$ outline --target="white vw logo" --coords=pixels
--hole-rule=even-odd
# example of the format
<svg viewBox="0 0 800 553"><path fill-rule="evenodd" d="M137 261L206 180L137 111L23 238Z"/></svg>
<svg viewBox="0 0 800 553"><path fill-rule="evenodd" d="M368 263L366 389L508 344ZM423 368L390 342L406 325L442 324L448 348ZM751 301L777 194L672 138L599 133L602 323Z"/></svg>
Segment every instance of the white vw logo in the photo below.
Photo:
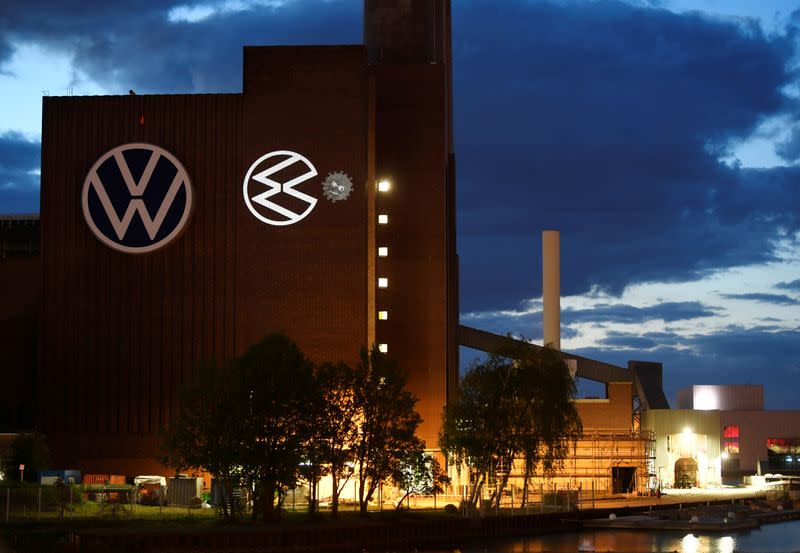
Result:
<svg viewBox="0 0 800 553"><path fill-rule="evenodd" d="M315 168L308 159L295 152L282 150L269 153L261 157L249 168L243 183L243 194L246 205L253 215L261 221L270 225L283 226L294 224L306 217L316 205L318 199L294 189L296 186L318 175ZM291 198L293 210L285 205L280 205L273 200L280 200L281 193ZM273 176L285 170L292 177L284 182ZM255 208L255 204L265 209ZM296 206L302 206L298 210Z"/></svg>
<svg viewBox="0 0 800 553"><path fill-rule="evenodd" d="M82 195L82 204L84 216L90 229L100 241L115 249L130 253L145 253L162 247L178 236L188 221L192 205L192 190L186 170L172 154L160 147L142 143L133 143L115 147L97 160L85 179Z"/></svg>

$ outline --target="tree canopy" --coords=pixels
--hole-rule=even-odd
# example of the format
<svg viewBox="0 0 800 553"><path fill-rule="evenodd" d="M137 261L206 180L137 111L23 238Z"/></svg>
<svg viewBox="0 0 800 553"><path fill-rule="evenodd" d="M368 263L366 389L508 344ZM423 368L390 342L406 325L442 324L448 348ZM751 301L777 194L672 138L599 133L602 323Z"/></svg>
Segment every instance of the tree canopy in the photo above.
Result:
<svg viewBox="0 0 800 553"><path fill-rule="evenodd" d="M404 452L423 449L424 445L416 435L416 431L422 419L415 409L417 399L405 389L406 379L395 363L379 351L376 346L370 351L362 350L355 383L355 400L357 411L354 449L358 478L358 492L361 515L366 515L368 505L380 484L394 475L403 461Z"/></svg>
<svg viewBox="0 0 800 553"><path fill-rule="evenodd" d="M50 452L44 435L38 432L22 433L16 436L6 457L2 462L2 471L7 479L20 479L19 465L25 465L24 476L26 481L35 481L38 477L38 472L49 468L50 460Z"/></svg>
<svg viewBox="0 0 800 553"><path fill-rule="evenodd" d="M255 490L254 513L269 521L279 516L281 498L302 479L308 482L310 489L309 511L315 508L315 490L322 476L330 474L333 482L332 511L337 512L339 494L349 478L356 474L362 515L381 482L398 475L409 451L423 451L423 443L414 435L421 419L415 410L416 398L405 390L405 378L397 366L375 348L369 352L362 350L360 363L355 369L343 363L325 363L315 366L306 358L294 342L282 334L269 334L225 367L203 366L196 371L193 381L182 388L180 411L163 438L163 462L180 470L192 468L206 471L223 483L227 500L222 503L225 517L235 516L233 489L242 485Z"/></svg>
<svg viewBox="0 0 800 553"><path fill-rule="evenodd" d="M470 469L472 485L468 501L475 507L489 478L496 482L490 500L499 502L514 460L521 458L525 461L525 486L537 465L547 474L555 471L568 453L569 445L579 438L583 429L574 404L575 384L558 352L549 348L538 349L521 345L491 355L470 367L460 384L456 399L445 408L439 442L450 463L460 466L465 465Z"/></svg>

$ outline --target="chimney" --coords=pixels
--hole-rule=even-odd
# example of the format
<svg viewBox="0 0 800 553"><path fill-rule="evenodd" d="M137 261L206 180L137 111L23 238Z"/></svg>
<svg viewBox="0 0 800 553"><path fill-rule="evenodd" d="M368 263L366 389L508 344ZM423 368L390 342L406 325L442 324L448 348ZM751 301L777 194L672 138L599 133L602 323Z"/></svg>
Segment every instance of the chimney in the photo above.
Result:
<svg viewBox="0 0 800 553"><path fill-rule="evenodd" d="M544 328L544 344L560 351L560 232L556 230L544 230L542 234L543 278L543 306Z"/></svg>
<svg viewBox="0 0 800 553"><path fill-rule="evenodd" d="M364 0L364 42L367 47L370 64L412 64L449 63L450 47L450 0Z"/></svg>

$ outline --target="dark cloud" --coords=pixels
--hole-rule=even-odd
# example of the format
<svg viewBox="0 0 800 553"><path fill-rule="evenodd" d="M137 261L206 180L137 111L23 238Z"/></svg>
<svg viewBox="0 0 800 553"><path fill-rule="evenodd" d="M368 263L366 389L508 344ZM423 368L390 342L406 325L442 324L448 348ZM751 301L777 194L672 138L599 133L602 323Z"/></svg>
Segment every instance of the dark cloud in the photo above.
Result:
<svg viewBox="0 0 800 553"><path fill-rule="evenodd" d="M40 143L28 141L20 134L13 132L0 133L0 213L25 213L38 212L40 176L34 172L40 168Z"/></svg>
<svg viewBox="0 0 800 553"><path fill-rule="evenodd" d="M638 335L615 331L607 333L606 337L603 341L603 346L615 350L629 349L641 351L649 351L667 347L675 347L682 343L683 337L677 333L667 332L650 332Z"/></svg>
<svg viewBox="0 0 800 553"><path fill-rule="evenodd" d="M781 158L790 163L800 160L800 127L795 129L787 140L777 145L776 152Z"/></svg>
<svg viewBox="0 0 800 553"><path fill-rule="evenodd" d="M455 10L455 105L459 167L459 228L463 309L511 306L540 292L540 231L546 228L562 229L562 290L568 294L584 292L594 285L616 294L635 281L687 281L721 268L775 260L773 245L779 229L797 230L800 167L762 171L729 167L716 161L734 139L749 136L766 115L793 109L780 89L797 77L786 65L793 55L792 36L765 36L758 27L612 2L557 5L543 2L507 2L500 11L490 2L470 2Z"/></svg>
<svg viewBox="0 0 800 553"><path fill-rule="evenodd" d="M666 302L657 305L645 307L638 307L622 304L602 304L596 305L589 309L566 309L562 311L562 322L567 325L571 324L592 322L599 323L617 323L638 324L653 320L662 320L666 322L671 322L706 317L719 316L721 310L705 305L700 302Z"/></svg>
<svg viewBox="0 0 800 553"><path fill-rule="evenodd" d="M750 135L767 116L797 114L798 106L779 91L799 77L791 66L797 29L769 37L752 23L737 23L616 2L557 3L516 0L475 0L453 3L455 126L459 171L458 213L462 311L514 307L541 292L540 231L548 227L562 229L562 293L577 294L595 288L617 294L632 282L689 280L725 267L774 261L776 238L790 239L800 223L800 166L760 170L730 167L716 161L736 140ZM76 70L120 93L240 91L242 44L294 44L355 43L361 42L361 1L296 0L279 9L265 8L216 16L198 23L168 22L168 9L186 2L151 0L33 0L29 2L0 2L0 66L12 56L12 44L35 42L73 55ZM700 370L729 382L798 377L798 333L765 329L730 329L718 336L691 337L688 350L676 334L611 335L607 349L584 350L585 355L611 361L654 356L665 362L665 379L670 389L696 382ZM0 138L0 211L30 211L38 196L38 146L11 134ZM720 314L701 302L667 303L647 308L607 305L591 310L564 311L564 322L642 322L653 319L676 321ZM540 316L536 311L521 317L499 313L466 323L490 330L540 338ZM796 134L778 149L783 158L797 157ZM778 289L799 290L800 280L778 285ZM791 387L781 387L774 398L789 399Z"/></svg>
<svg viewBox="0 0 800 553"><path fill-rule="evenodd" d="M795 279L797 280L787 282L783 282L779 283L775 286L776 288L794 291L800 291L800 279Z"/></svg>
<svg viewBox="0 0 800 553"><path fill-rule="evenodd" d="M602 348L583 348L572 352L623 366L631 359L642 359L661 362L665 365L663 377L665 390L672 406L678 389L695 384L764 384L767 409L797 409L796 386L788 384L798 381L800 373L800 329L775 331L773 327L744 328L733 326L713 334L684 337L674 336L673 342L659 338L646 342L652 336L631 334L628 342L622 333L616 334L611 342L604 341ZM644 346L656 346L637 348L636 343L640 338Z"/></svg>
<svg viewBox="0 0 800 553"><path fill-rule="evenodd" d="M696 13L679 15L661 9L618 2L557 3L508 0L501 11L493 0L454 3L454 86L459 184L459 230L463 311L512 307L540 292L539 232L544 228L562 229L563 292L582 293L594 285L616 294L635 281L685 281L724 267L775 260L773 246L777 227L789 232L798 228L798 167L762 171L733 169L715 161L734 139L749 135L766 116L797 108L779 90L798 76L786 67L793 53L794 28L781 35L767 36L753 24L707 19ZM361 1L296 0L283 6L220 14L196 23L168 21L168 9L186 2L146 0L68 2L39 0L32 3L6 2L0 6L0 61L8 57L10 43L32 41L73 54L75 69L113 90L135 89L138 93L237 91L241 89L241 46L245 44L308 44L361 42Z"/></svg>
<svg viewBox="0 0 800 553"><path fill-rule="evenodd" d="M124 93L131 87L141 93L202 92L236 92L241 90L242 45L328 44L361 43L361 4L356 2L319 0L293 1L279 8L264 6L236 12L222 12L199 22L169 21L168 15L172 6L215 5L224 3L161 2L156 0L111 2L102 1L78 2L53 2L43 2L34 12L27 3L13 3L0 9L0 40L29 41L72 53L75 68L112 90Z"/></svg>
<svg viewBox="0 0 800 553"><path fill-rule="evenodd" d="M541 340L543 335L542 313L540 311L521 314L512 314L501 312L488 312L463 316L461 322L462 324L502 335L510 334L530 340ZM572 337L577 335L576 331L566 330ZM566 336L562 328L562 338Z"/></svg>
<svg viewBox="0 0 800 553"><path fill-rule="evenodd" d="M726 299L739 300L747 300L765 303L770 303L778 305L794 305L800 303L797 299L781 294L757 293L744 293L740 294L719 294L719 296Z"/></svg>
<svg viewBox="0 0 800 553"><path fill-rule="evenodd" d="M653 349L657 346L658 342L650 338L642 336L610 336L603 340L604 346L617 349L629 349L649 351Z"/></svg>

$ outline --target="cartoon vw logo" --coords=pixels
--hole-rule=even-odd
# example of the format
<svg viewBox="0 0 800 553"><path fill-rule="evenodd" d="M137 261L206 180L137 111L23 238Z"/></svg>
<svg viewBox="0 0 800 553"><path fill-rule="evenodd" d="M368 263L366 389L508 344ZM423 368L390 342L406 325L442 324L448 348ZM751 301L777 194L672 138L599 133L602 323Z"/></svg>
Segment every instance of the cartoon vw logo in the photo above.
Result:
<svg viewBox="0 0 800 553"><path fill-rule="evenodd" d="M180 235L190 216L193 198L191 184L187 173L182 164L169 152L157 146L143 143L130 143L113 148L97 160L85 179L82 195L82 206L85 219L90 229L101 242L114 249L129 253L147 253L163 247Z"/></svg>
<svg viewBox="0 0 800 553"><path fill-rule="evenodd" d="M262 222L272 225L285 226L299 222L311 212L317 203L317 199L294 188L318 175L317 170L307 158L295 152L284 150L269 153L256 160L248 170L243 183L243 194L245 203L253 215Z"/></svg>

